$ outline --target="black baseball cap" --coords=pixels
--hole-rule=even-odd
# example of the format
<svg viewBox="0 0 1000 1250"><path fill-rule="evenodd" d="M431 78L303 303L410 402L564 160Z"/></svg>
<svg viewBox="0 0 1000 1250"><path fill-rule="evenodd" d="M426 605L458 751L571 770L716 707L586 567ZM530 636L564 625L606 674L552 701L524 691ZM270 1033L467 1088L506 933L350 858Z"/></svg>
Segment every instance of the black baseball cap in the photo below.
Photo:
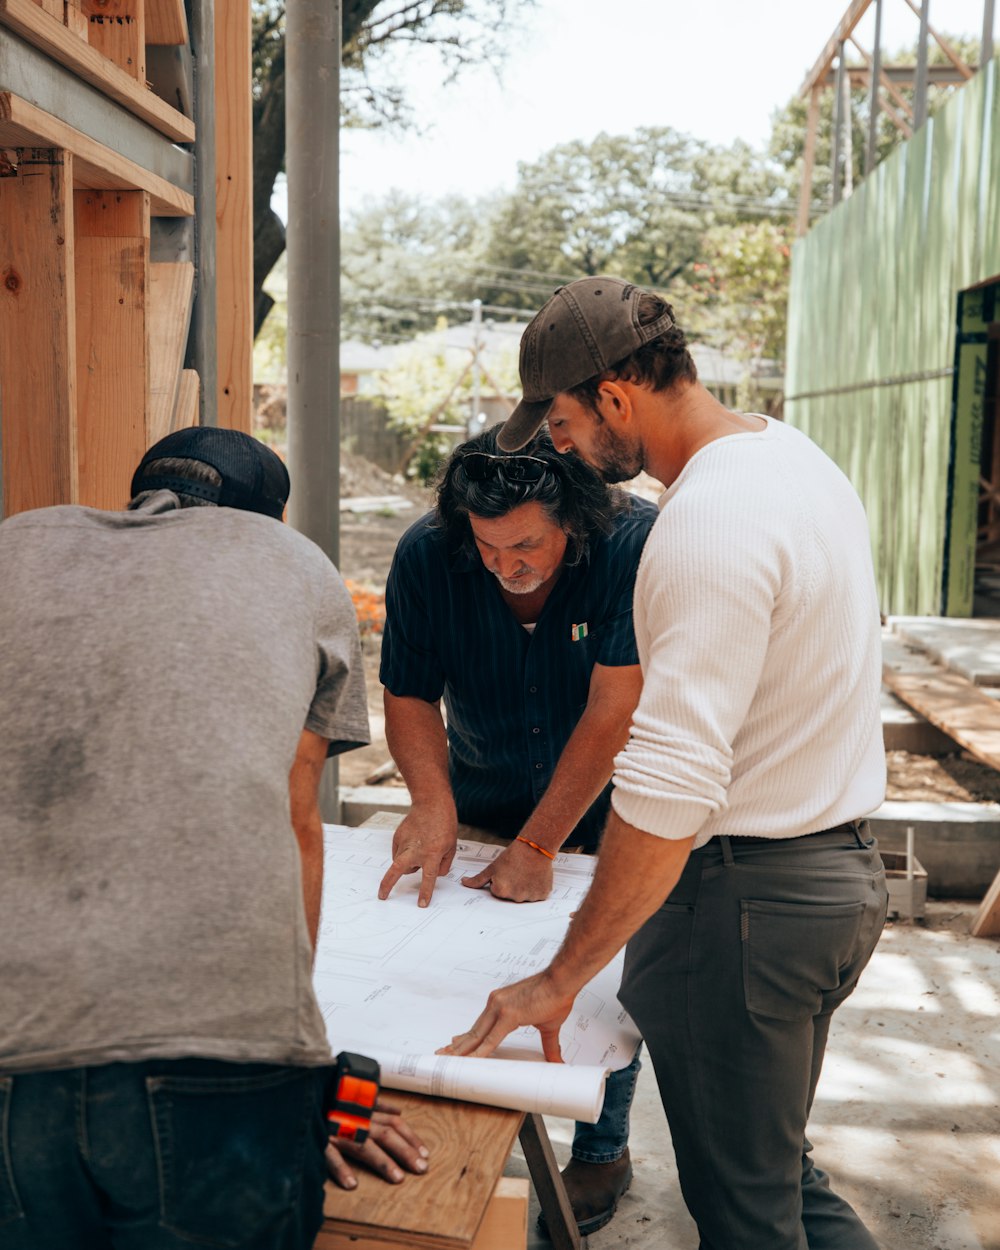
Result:
<svg viewBox="0 0 1000 1250"><path fill-rule="evenodd" d="M170 433L147 450L134 473L131 485L132 498L143 491L164 489L196 496L221 506L257 512L280 520L290 492L290 479L285 465L273 451L260 441L241 431L214 427L190 427ZM184 477L145 472L145 466L167 457L195 460L214 468L223 479L219 486L190 481Z"/></svg>
<svg viewBox="0 0 1000 1250"><path fill-rule="evenodd" d="M506 452L519 450L531 439L548 415L554 397L611 368L631 355L636 349L670 330L676 323L668 312L648 324L639 323L638 310L643 289L617 278L595 277L577 280L557 290L526 328L520 344L520 376L523 398L498 433L497 445Z"/></svg>

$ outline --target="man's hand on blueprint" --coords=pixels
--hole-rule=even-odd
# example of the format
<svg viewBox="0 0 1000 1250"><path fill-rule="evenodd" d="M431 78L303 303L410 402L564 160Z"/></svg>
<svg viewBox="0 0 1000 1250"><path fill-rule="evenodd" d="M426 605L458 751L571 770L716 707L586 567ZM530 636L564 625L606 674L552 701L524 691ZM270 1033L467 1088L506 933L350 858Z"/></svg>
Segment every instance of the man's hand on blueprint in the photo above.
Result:
<svg viewBox="0 0 1000 1250"><path fill-rule="evenodd" d="M339 1139L335 1145L331 1139L326 1150L326 1161L330 1177L342 1188L351 1189L357 1187L357 1179L346 1159L362 1164L390 1183L399 1184L406 1178L403 1169L419 1175L427 1170L429 1153L419 1137L405 1120L397 1108L379 1099L372 1117L370 1134L362 1145L346 1139Z"/></svg>
<svg viewBox="0 0 1000 1250"><path fill-rule="evenodd" d="M380 883L378 894L379 900L385 900L402 876L418 871L422 874L418 897L418 907L429 906L438 876L448 874L457 848L457 818L452 804L450 812L443 812L424 806L414 806L395 831L392 847L393 862Z"/></svg>
<svg viewBox="0 0 1000 1250"><path fill-rule="evenodd" d="M480 872L460 879L463 886L474 889L489 888L494 897L519 903L541 901L547 898L551 892L553 883L553 862L528 845L515 841Z"/></svg>
<svg viewBox="0 0 1000 1250"><path fill-rule="evenodd" d="M545 1059L550 1062L562 1062L559 1040L560 1029L570 1012L582 983L567 988L565 983L557 984L550 968L541 973L491 992L486 1007L469 1032L454 1036L450 1045L441 1049L436 1053L478 1057L488 1057L512 1031L523 1026L534 1026L539 1030Z"/></svg>

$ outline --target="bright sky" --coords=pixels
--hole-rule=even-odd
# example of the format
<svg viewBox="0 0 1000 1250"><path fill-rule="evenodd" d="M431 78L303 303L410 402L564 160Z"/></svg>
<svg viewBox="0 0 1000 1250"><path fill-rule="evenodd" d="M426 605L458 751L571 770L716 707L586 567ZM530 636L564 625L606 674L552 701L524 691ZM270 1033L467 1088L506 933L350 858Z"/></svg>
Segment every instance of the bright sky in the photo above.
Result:
<svg viewBox="0 0 1000 1250"><path fill-rule="evenodd" d="M761 147L769 136L771 115L797 91L847 8L847 0L699 0L538 0L535 10L510 37L510 53L499 83L490 69L468 69L453 86L443 85L440 62L430 53L408 46L394 64L422 127L422 133L343 132L341 200L347 212L395 187L431 198L452 190L472 196L515 184L518 161L532 161L554 145L580 138L588 141L601 132L628 133L643 125L668 126L711 142L727 145L739 137ZM929 23L943 33L981 36L983 0L930 0ZM883 48L892 51L915 41L920 24L904 0L883 0ZM874 25L874 4L856 32L870 51Z"/></svg>

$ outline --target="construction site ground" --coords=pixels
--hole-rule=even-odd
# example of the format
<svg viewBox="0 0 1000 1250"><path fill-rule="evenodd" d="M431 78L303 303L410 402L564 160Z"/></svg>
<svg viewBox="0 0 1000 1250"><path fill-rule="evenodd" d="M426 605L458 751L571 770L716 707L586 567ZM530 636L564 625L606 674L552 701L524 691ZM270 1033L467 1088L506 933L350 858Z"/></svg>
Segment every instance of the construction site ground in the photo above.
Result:
<svg viewBox="0 0 1000 1250"><path fill-rule="evenodd" d="M862 1214L884 1250L1000 1250L1000 941L969 936L976 902L931 899L921 921L889 923L858 991L834 1017L827 1060L809 1130L817 1161ZM591 1250L694 1250L698 1237L680 1195L670 1141L653 1073L647 1064L641 1072L633 1108L631 1142L635 1179L613 1222L586 1241ZM889 799L1000 804L1000 775L957 750L943 757L889 751ZM414 506L406 510L341 514L341 565L344 575L377 595L383 588L397 539L430 503L430 494L410 485L404 487ZM341 759L341 785L362 785L387 758L378 669L380 635L367 631L363 641L373 744ZM547 1126L560 1162L568 1161L573 1125L550 1119ZM532 1197L528 1250L540 1250L551 1243L536 1229L537 1201ZM528 1175L523 1160L516 1151L507 1170L513 1175ZM398 481L376 493L366 481L362 495L399 493Z"/></svg>

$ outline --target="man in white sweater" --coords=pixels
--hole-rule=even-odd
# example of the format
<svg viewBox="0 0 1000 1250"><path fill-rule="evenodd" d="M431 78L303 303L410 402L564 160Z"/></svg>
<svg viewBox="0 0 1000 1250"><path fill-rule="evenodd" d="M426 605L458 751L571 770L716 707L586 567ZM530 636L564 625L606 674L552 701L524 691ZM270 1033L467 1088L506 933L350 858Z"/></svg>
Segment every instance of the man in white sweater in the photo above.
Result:
<svg viewBox="0 0 1000 1250"><path fill-rule="evenodd" d="M665 484L660 515L645 549L635 588L635 628L645 683L628 744L616 760L615 789L594 883L552 964L543 973L495 992L471 1030L452 1041L452 1053L486 1055L516 1026L537 1025L549 1060L560 1058L558 1033L580 988L628 941L621 998L645 1036L669 1122L684 1196L706 1250L874 1250L876 1241L811 1160L806 1128L833 1012L852 991L882 932L887 902L883 866L863 817L881 803L886 778L879 709L880 661L879 616L865 515L855 491L837 467L803 434L767 418L728 411L705 390L668 304L618 279L592 277L560 289L529 325L521 344L522 401L499 435L500 447L517 450L546 419L556 449L588 460L609 481L627 480L643 468Z"/></svg>

